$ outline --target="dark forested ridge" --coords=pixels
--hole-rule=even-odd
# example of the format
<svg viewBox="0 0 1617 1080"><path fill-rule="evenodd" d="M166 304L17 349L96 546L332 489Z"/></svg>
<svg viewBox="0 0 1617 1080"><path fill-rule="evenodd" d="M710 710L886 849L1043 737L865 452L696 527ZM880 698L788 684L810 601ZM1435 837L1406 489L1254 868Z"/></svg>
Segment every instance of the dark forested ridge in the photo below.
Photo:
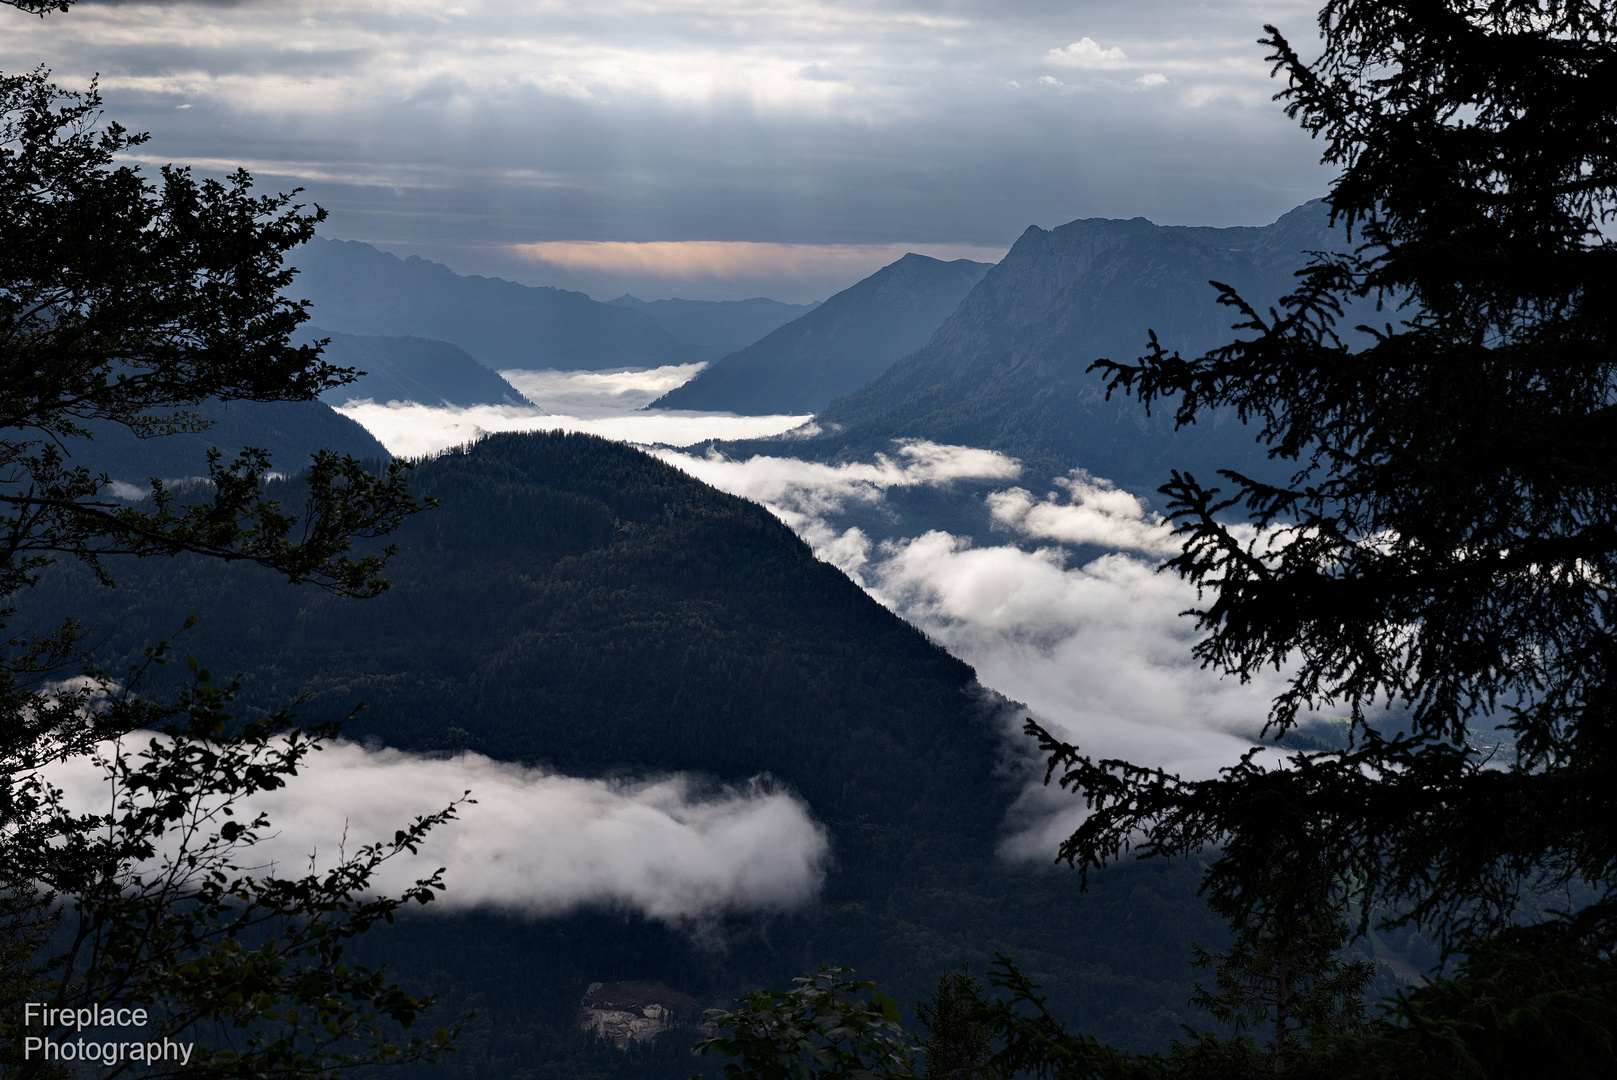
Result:
<svg viewBox="0 0 1617 1080"><path fill-rule="evenodd" d="M287 293L312 301L312 321L329 329L358 334L411 335L451 342L493 369L595 369L660 366L708 358L712 353L684 344L640 312L600 303L581 293L546 287L532 287L502 279L457 275L447 267L412 256L404 260L363 243L316 238L287 256L300 273Z"/></svg>
<svg viewBox="0 0 1617 1080"><path fill-rule="evenodd" d="M400 530L390 592L362 604L276 583L251 569L183 560L115 565L116 591L100 589L75 567L57 567L31 600L36 619L70 609L100 623L107 658L129 657L194 613L202 618L181 645L220 672L243 671L250 701L279 706L306 692L305 717L336 717L361 699L370 705L352 735L425 751L473 750L583 775L689 770L727 782L767 773L801 794L833 834L835 863L822 900L797 916L731 921L720 951L636 917L597 913L534 922L493 915L419 917L364 947L484 1015L461 1056L440 1069L480 1076L513 1056L588 1059L601 1074L644 1075L653 1066L635 1055L599 1055L571 1029L576 996L591 979L660 979L710 1004L828 962L850 963L910 1001L927 991L941 969L969 961L980 971L998 949L1016 954L1089 1027L1135 1045L1160 1045L1186 1018L1188 943L1220 935L1195 896L1195 871L1186 865L1119 868L1082 896L1067 872L1006 867L994 852L1015 783L999 774L998 704L975 686L970 670L871 599L760 507L713 490L638 451L584 435L501 435L418 467L415 488L444 502Z"/></svg>
<svg viewBox="0 0 1617 1080"><path fill-rule="evenodd" d="M92 438L68 440L64 448L72 465L83 465L95 473L104 472L118 481L144 487L151 478L171 480L208 475L207 453L217 446L227 462L244 447L251 446L269 451L275 469L289 473L307 466L310 455L323 448L365 459L387 459L389 453L365 428L319 401L299 402L209 401L192 410L213 425L203 432L141 439L121 425L95 421L84 422Z"/></svg>
<svg viewBox="0 0 1617 1080"><path fill-rule="evenodd" d="M893 438L914 437L1001 450L1023 459L1035 474L1058 475L1078 466L1137 490L1149 491L1166 480L1169 468L1261 467L1262 453L1232 416L1174 433L1171 416L1159 409L1148 418L1135 402L1117 396L1107 402L1101 377L1085 370L1098 357L1133 359L1145 350L1148 329L1155 329L1165 347L1193 355L1228 339L1237 313L1216 303L1210 279L1233 285L1261 311L1292 287L1311 250L1344 250L1348 238L1328 226L1328 210L1318 200L1295 209L1267 227L1220 228L1162 227L1145 220L1081 219L1048 231L1030 226L1003 260L987 273L930 340L860 388L829 404L818 417L829 434L791 444L794 456L859 455L886 448ZM1351 314L1348 323L1396 316L1365 311ZM770 443L737 444L735 452L763 451Z"/></svg>
<svg viewBox="0 0 1617 1080"><path fill-rule="evenodd" d="M529 404L524 397L502 377L453 344L424 337L353 335L306 326L297 337L301 341L327 340L322 357L334 364L364 373L353 382L326 391L320 398L335 407L356 399L370 399L377 402L406 401L429 405L471 406L485 404Z"/></svg>
<svg viewBox="0 0 1617 1080"><path fill-rule="evenodd" d="M819 411L833 399L877 377L894 361L926 341L988 270L989 264L960 260L946 262L911 253L837 294L807 314L783 326L744 349L717 360L697 378L663 396L653 406L663 408L719 410L758 415Z"/></svg>
<svg viewBox="0 0 1617 1080"><path fill-rule="evenodd" d="M994 739L967 695L973 672L871 600L839 571L820 561L764 508L718 492L628 447L580 435L501 435L419 466L411 487L445 502L399 530L389 593L360 605L306 590L271 588L265 576L209 564L130 565L115 594L86 594L73 610L117 599L103 618L114 648L129 654L193 613L204 620L187 647L206 654L215 669L252 671L249 694L267 699L311 691L305 714L334 715L361 699L372 706L366 732L409 748L474 750L504 759L548 764L568 773L694 769L732 780L767 772L787 780L829 817L892 819L919 805L959 815L950 831L990 836L996 826L990 801L971 807L945 793L965 788L989 798ZM906 761L920 766L916 778L899 788L886 781Z"/></svg>

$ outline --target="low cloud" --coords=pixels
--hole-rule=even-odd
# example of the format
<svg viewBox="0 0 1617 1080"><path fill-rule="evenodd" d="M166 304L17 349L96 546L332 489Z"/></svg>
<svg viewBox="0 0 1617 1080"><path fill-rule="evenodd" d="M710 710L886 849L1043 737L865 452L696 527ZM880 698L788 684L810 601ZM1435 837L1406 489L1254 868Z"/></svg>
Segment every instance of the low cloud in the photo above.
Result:
<svg viewBox="0 0 1617 1080"><path fill-rule="evenodd" d="M644 445L660 444L682 446L709 440L739 440L778 435L810 420L809 416L738 416L733 414L671 411L588 417L580 417L515 406L438 407L396 402L381 404L369 400L349 403L335 410L360 423L393 454L402 457L425 457L496 432L558 430L593 434L612 440Z"/></svg>
<svg viewBox="0 0 1617 1080"><path fill-rule="evenodd" d="M670 410L641 411L646 404L695 376L704 365L690 364L635 370L605 371L511 370L500 373L534 405L429 406L411 402L377 402L367 399L348 402L336 410L361 424L394 455L411 458L428 456L496 432L561 430L586 433L631 444L685 446L709 440L736 440L774 436L800 427L812 419L807 415L741 416L729 413Z"/></svg>
<svg viewBox="0 0 1617 1080"><path fill-rule="evenodd" d="M415 859L392 859L374 884L381 892L393 892L443 866L448 890L439 897L445 909L485 908L548 917L590 907L629 910L675 925L735 913L788 911L814 898L822 884L829 858L828 837L802 801L763 782L707 790L685 775L638 781L584 779L498 762L474 753L444 760L338 742L313 755L286 788L254 797L251 808L269 814L274 834L251 849L252 861L289 876L310 865L330 866L341 844L349 850L385 838L414 817L442 809L469 789L476 804L462 805L459 819L435 828ZM78 807L105 805L105 778L86 759L53 768L50 776ZM125 745L138 745L145 736L137 733Z"/></svg>
<svg viewBox="0 0 1617 1080"><path fill-rule="evenodd" d="M1245 684L1202 667L1190 653L1198 633L1181 612L1196 605L1195 590L1176 576L1157 572L1160 558L1177 551L1167 524L1134 496L1079 469L1057 483L1058 490L1038 497L1018 486L960 498L984 498L996 528L1013 534L1017 543L985 543L937 529L876 545L859 529L840 527L836 516L851 504L877 502L894 486L946 485L958 479L1014 480L1018 463L995 452L915 441L871 462L828 465L787 458L756 458L742 462L663 451L661 457L721 489L762 502L803 537L821 558L843 569L880 601L976 669L980 683L1026 706L1003 711L1007 752L1026 784L1007 824L1006 856L1045 862L1084 814L1072 795L1042 785L1043 770L1020 726L1029 714L1062 738L1100 757L1119 757L1190 776L1210 776L1250 747L1283 676L1267 671Z"/></svg>
<svg viewBox="0 0 1617 1080"><path fill-rule="evenodd" d="M693 378L706 367L705 362L648 369L616 371L505 370L499 373L529 400L548 410L583 418L622 414L643 408L658 398Z"/></svg>
<svg viewBox="0 0 1617 1080"><path fill-rule="evenodd" d="M1072 567L1059 547L1026 551L1010 546L976 546L968 539L933 531L911 540L881 545L864 567L867 589L977 670L979 681L1025 704L1045 727L1096 756L1122 758L1192 776L1209 776L1249 747L1279 682L1271 672L1246 685L1203 668L1191 655L1195 629L1180 613L1195 603L1194 589L1176 577L1157 573L1155 562L1115 552ZM1021 857L1048 858L1082 813L1073 797L1041 788L1042 769L1030 761L1028 788L1006 851ZM1031 745L1020 733L1020 714L1006 734L1017 755L1031 754Z"/></svg>
<svg viewBox="0 0 1617 1080"><path fill-rule="evenodd" d="M1037 500L1026 489L1016 488L991 494L986 498L994 520L1027 536L1077 545L1091 545L1161 556L1171 555L1179 550L1169 525L1156 514L1148 512L1141 500L1104 479L1096 478L1080 468L1054 483L1065 491L1065 499L1055 491Z"/></svg>
<svg viewBox="0 0 1617 1080"><path fill-rule="evenodd" d="M662 460L715 487L765 505L795 528L808 527L817 519L839 512L850 503L878 503L889 489L946 485L959 480L1013 480L1021 474L1020 462L996 451L936 443L919 439L896 440L894 455L879 454L869 463L826 464L793 458L758 455L740 462L713 451L703 457L675 451L657 451Z"/></svg>

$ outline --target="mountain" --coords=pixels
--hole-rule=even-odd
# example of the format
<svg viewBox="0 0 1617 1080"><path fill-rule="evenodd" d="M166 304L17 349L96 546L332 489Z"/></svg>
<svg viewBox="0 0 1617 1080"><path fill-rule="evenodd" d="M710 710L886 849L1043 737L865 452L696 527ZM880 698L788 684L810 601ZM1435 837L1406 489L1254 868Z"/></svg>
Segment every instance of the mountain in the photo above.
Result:
<svg viewBox="0 0 1617 1080"><path fill-rule="evenodd" d="M990 265L963 260L946 262L911 253L827 300L822 305L749 346L716 361L693 380L654 401L653 408L731 411L751 415L817 412L839 395L848 393L881 374L895 360L924 343L986 273Z"/></svg>
<svg viewBox="0 0 1617 1080"><path fill-rule="evenodd" d="M444 991L447 1011L480 1010L461 1051L431 1076L518 1075L523 1060L559 1077L689 1077L688 1049L646 1058L582 1040L575 1026L579 1000L591 982L660 982L709 1006L833 962L851 965L908 1004L929 991L941 972L967 962L980 973L998 950L1014 954L1074 1023L1135 1046L1162 1046L1188 1018L1190 941L1216 946L1224 935L1196 896L1196 868L1187 864L1123 865L1099 874L1083 895L1070 872L1003 864L995 849L1017 785L1004 772L997 713L1007 705L975 685L972 671L867 595L758 505L718 492L636 450L580 434L494 435L469 450L420 463L411 486L443 501L399 530L389 592L360 603L289 585L256 568L194 559L116 561L110 591L77 566L52 566L18 618L44 628L71 611L98 625L106 662L117 668L195 613L202 620L179 644L217 671L241 672L248 706L295 706L307 720L339 717L361 699L369 704L352 736L440 755L470 750L580 776L653 777L676 769L735 784L763 774L800 794L832 834L834 861L822 898L797 914L733 919L696 936L622 912L588 911L558 919L425 913L352 946L356 962L386 962L415 985Z"/></svg>
<svg viewBox="0 0 1617 1080"><path fill-rule="evenodd" d="M668 299L646 302L625 293L607 304L641 312L682 342L716 350L718 357L751 344L781 326L814 309L819 304L788 304L765 298L755 298L737 301L696 301L680 299Z"/></svg>
<svg viewBox="0 0 1617 1080"><path fill-rule="evenodd" d="M359 335L410 335L450 342L493 369L601 369L663 366L704 358L640 312L600 303L583 294L546 287L532 287L501 279L454 274L448 267L412 256L404 260L363 243L316 237L288 257L299 273L287 294L311 300L313 321L329 329Z"/></svg>
<svg viewBox="0 0 1617 1080"><path fill-rule="evenodd" d="M1165 348L1192 356L1231 339L1235 312L1218 304L1210 279L1236 286L1261 312L1290 289L1310 250L1346 250L1346 237L1329 228L1327 208L1318 200L1295 209L1267 227L1216 228L1162 227L1144 220L1083 219L1047 231L1031 226L926 343L853 392L829 404L817 417L827 435L791 443L795 456L832 457L886 450L892 439L909 437L998 449L1023 459L1034 475L1055 476L1080 466L1135 490L1153 490L1174 466L1204 472L1223 466L1262 471L1265 457L1233 415L1175 433L1170 410L1158 409L1148 418L1137 402L1120 394L1107 401L1101 377L1086 370L1097 357L1131 360L1145 351L1148 330L1155 329ZM1348 313L1347 325L1392 317L1365 310ZM741 454L765 445L778 454L780 445L755 443L731 448Z"/></svg>
<svg viewBox="0 0 1617 1080"><path fill-rule="evenodd" d="M267 450L275 467L290 473L307 464L308 456L323 448L363 459L387 460L390 454L365 428L319 401L298 402L208 401L192 410L213 425L204 432L139 439L124 426L98 420L84 423L92 438L69 440L64 449L71 464L87 466L93 473L106 473L114 480L144 488L153 476L167 481L207 475L207 451L217 446L228 460L243 447L252 446Z"/></svg>
<svg viewBox="0 0 1617 1080"><path fill-rule="evenodd" d="M455 345L427 338L355 335L305 326L298 340L329 339L322 355L333 364L365 372L356 381L322 393L321 399L334 407L359 398L378 402L409 401L427 405L473 406L487 404L530 404L510 383Z"/></svg>

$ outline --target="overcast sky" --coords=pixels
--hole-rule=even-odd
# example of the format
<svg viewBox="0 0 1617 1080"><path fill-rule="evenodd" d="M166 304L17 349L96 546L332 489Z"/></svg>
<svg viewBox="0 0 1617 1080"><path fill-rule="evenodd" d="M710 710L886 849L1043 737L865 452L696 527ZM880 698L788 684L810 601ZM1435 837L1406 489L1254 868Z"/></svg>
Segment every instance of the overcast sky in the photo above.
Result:
<svg viewBox="0 0 1617 1080"><path fill-rule="evenodd" d="M1280 113L1257 39L1265 22L1277 22L1301 43L1312 40L1314 3L1157 0L592 0L466 0L252 0L159 4L82 1L69 12L42 20L0 7L0 67L15 72L44 61L63 84L80 84L98 70L112 116L155 135L141 157L219 170L243 163L267 186L301 186L332 214L324 233L441 260L457 270L576 287L604 299L628 287L645 296L822 298L910 249L946 257L997 258L1030 223L1048 227L1081 217L1147 217L1168 224L1262 224L1326 189L1317 146Z"/></svg>

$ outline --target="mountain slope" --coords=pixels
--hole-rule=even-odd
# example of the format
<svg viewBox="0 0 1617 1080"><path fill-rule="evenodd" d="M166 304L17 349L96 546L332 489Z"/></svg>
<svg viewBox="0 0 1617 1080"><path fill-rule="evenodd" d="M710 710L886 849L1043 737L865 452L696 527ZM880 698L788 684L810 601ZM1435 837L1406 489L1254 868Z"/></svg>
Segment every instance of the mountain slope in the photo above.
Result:
<svg viewBox="0 0 1617 1080"><path fill-rule="evenodd" d="M217 446L228 461L243 447L252 446L267 450L276 469L290 472L306 466L308 457L322 448L364 459L387 460L390 454L365 428L320 401L298 402L208 401L193 410L213 425L204 432L140 439L120 425L99 421L85 422L94 438L69 440L65 448L70 464L87 466L93 473L106 472L113 480L144 487L151 477L170 480L207 475L207 453Z"/></svg>
<svg viewBox="0 0 1617 1080"><path fill-rule="evenodd" d="M452 342L492 369L602 369L618 367L653 367L693 360L694 351L639 312L602 304L581 293L523 285L502 279L457 275L444 266L413 256L404 260L363 243L315 238L288 257L300 272L287 293L311 300L313 321L332 330L365 335L409 335Z"/></svg>
<svg viewBox="0 0 1617 1080"><path fill-rule="evenodd" d="M693 345L724 350L718 356L739 349L760 339L779 327L814 309L818 304L788 304L765 298L754 298L737 301L695 301L674 298L647 302L627 294L606 303L641 312L681 341Z"/></svg>
<svg viewBox="0 0 1617 1080"><path fill-rule="evenodd" d="M1232 338L1233 309L1218 305L1209 279L1234 285L1262 310L1291 288L1310 250L1343 250L1346 238L1330 229L1324 204L1315 202L1293 210L1268 227L1219 229L1157 226L1146 220L1084 219L1047 231L1031 226L926 343L867 384L828 405L817 418L831 433L821 439L792 443L794 455L828 457L884 450L894 438L914 437L998 449L1024 459L1033 474L1058 475L1078 466L1137 490L1153 490L1174 466L1203 472L1222 466L1261 470L1265 463L1249 432L1229 417L1177 433L1162 408L1149 418L1134 400L1116 395L1108 402L1100 376L1086 370L1096 358L1133 359L1145 350L1148 329L1156 330L1165 348L1193 355ZM1367 311L1349 314L1348 325L1378 317Z"/></svg>
<svg viewBox="0 0 1617 1080"><path fill-rule="evenodd" d="M765 772L787 780L830 817L894 819L922 804L961 816L951 828L965 835L992 835L994 823L977 815L992 803L993 738L968 698L972 672L874 601L839 571L815 559L804 544L763 508L717 491L629 447L581 435L492 435L473 449L420 464L411 488L444 504L412 519L392 538L401 546L389 572L394 587L374 601L352 603L311 590L279 588L272 576L205 561L130 563L115 594L88 593L84 603L116 601L107 613L112 645L131 652L169 631L163 621L201 615L205 648L216 667L260 673L246 684L253 695L293 695L315 686L303 712L339 715L361 698L370 703L378 734L400 747L473 749L502 759L544 762L569 773L693 769L735 780ZM936 776L896 787L887 781L895 769L931 759ZM971 809L951 792L977 790L986 801Z"/></svg>
<svg viewBox="0 0 1617 1080"><path fill-rule="evenodd" d="M527 404L526 399L502 377L453 344L426 338L354 335L305 326L299 337L305 340L329 339L322 355L331 363L365 372L358 380L323 393L320 399L335 407L351 400L368 398L377 402L410 401L428 405L471 406L485 404Z"/></svg>
<svg viewBox="0 0 1617 1080"><path fill-rule="evenodd" d="M823 304L744 349L719 359L691 381L655 401L651 407L732 411L752 415L817 412L833 399L875 378L895 360L924 342L988 270L990 265L963 260L946 262L911 253L827 300Z"/></svg>
<svg viewBox="0 0 1617 1080"><path fill-rule="evenodd" d="M79 567L57 567L26 602L40 627L71 611L97 623L114 665L198 614L202 622L180 644L218 671L242 672L249 705L279 706L307 693L298 711L309 720L340 716L361 699L370 705L352 735L424 751L474 750L579 775L654 775L681 769L735 783L766 773L800 793L833 834L835 863L821 902L791 917L726 923L721 951L640 919L596 913L549 920L427 916L364 948L485 1013L477 1044L443 1075L509 1075L495 1060L535 1041L565 1046L578 995L590 979L660 979L715 1005L748 986L777 985L826 961L854 965L907 1002L928 991L941 971L968 961L980 972L997 949L1014 953L1086 1027L1138 1045L1157 1045L1179 1029L1189 988L1184 962L1191 940L1217 942L1220 933L1196 898L1191 866L1126 867L1100 875L1091 894L1079 894L1070 875L1001 864L994 850L1015 786L1003 776L993 705L973 683L971 670L865 594L760 507L713 490L638 451L584 435L504 435L417 466L413 486L444 501L400 530L390 592L361 603L284 585L260 570L189 559L117 563L117 591L102 590ZM630 1059L607 1059L593 1075L629 1075Z"/></svg>

